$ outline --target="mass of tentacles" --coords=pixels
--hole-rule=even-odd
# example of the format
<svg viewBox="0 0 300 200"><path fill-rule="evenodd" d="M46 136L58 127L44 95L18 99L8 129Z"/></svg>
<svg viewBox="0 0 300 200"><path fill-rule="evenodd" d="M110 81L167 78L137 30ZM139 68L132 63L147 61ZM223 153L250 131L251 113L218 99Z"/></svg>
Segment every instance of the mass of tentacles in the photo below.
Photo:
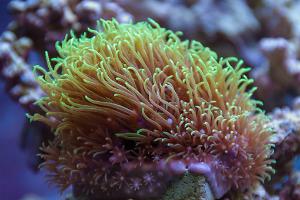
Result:
<svg viewBox="0 0 300 200"><path fill-rule="evenodd" d="M141 198L161 194L173 178L189 171L206 176L216 196L221 197L228 189L242 190L250 188L267 177L272 172L271 163L272 145L269 140L272 132L266 125L267 119L263 112L257 107L260 102L251 99L255 88L248 88L253 81L244 74L250 70L243 66L243 62L233 57L220 59L213 51L196 41L181 41L179 32L173 32L161 27L152 20L135 24L120 24L114 20L101 20L96 30L90 30L78 38L72 34L56 44L59 57L51 58L46 55L48 70L39 66L35 67L38 82L47 96L36 102L44 112L30 116L31 120L47 123L53 129L54 139L42 147L43 168L48 172L49 181L59 186L62 191L71 186L76 187L79 193L105 199L117 199L121 197Z"/></svg>

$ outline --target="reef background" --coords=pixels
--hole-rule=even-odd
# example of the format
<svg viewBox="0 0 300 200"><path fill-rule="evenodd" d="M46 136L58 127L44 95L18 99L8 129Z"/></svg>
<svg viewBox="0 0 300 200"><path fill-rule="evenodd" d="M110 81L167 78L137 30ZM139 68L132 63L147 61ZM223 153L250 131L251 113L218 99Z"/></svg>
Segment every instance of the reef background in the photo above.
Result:
<svg viewBox="0 0 300 200"><path fill-rule="evenodd" d="M21 133L24 126L25 119L24 115L26 111L16 102L12 101L8 94L5 91L5 85L3 81L0 81L0 109L3 114L0 117L0 170L0 199L7 200L48 200L54 200L59 199L59 195L54 188L49 188L47 183L45 182L43 174L34 172L29 166L30 161L27 153L21 147ZM7 10L7 5L10 0L1 0L0 7L1 16L0 25L0 32L2 33L11 19Z"/></svg>
<svg viewBox="0 0 300 200"><path fill-rule="evenodd" d="M274 197L270 196L263 187L259 188L254 199L300 199L300 177L299 173L300 163L295 157L300 153L300 65L299 61L300 27L300 3L296 0L283 0L279 1L265 0L260 1L228 0L221 2L210 0L166 0L158 2L152 0L148 1L122 0L116 0L113 5L105 3L111 1L96 1L104 8L102 12L95 12L93 16L86 14L94 9L83 3L76 13L82 20L76 21L83 26L77 27L79 33L88 26L94 26L96 18L106 18L114 17L121 21L133 20L138 21L151 17L158 21L161 25L174 30L179 30L184 33L184 37L197 40L216 51L220 56L236 56L245 60L245 64L253 68L249 76L255 79L255 83L258 88L255 96L264 102L264 107L272 118L272 124L279 136L273 139L277 145L274 156L278 161L276 168L278 172L272 179L271 183L266 185L267 190L274 192ZM36 137L35 130L27 131L25 113L31 110L16 97L14 102L10 96L14 96L10 90L11 80L4 76L2 70L7 66L1 65L0 70L2 77L0 84L0 109L2 113L0 121L0 196L2 200L37 199L59 199L57 191L53 188L49 188L42 174L36 173L36 151L35 147L39 145L39 141ZM47 42L36 44L35 48L51 51L53 45L52 41L60 40L62 36L74 25L72 21L62 22L58 28L51 29ZM11 20L21 22L21 18L14 18L10 16L7 7L9 1L1 0L0 7L0 34L4 31ZM64 8L74 8L82 2L93 2L74 0L64 4ZM22 27L22 23L17 26L17 30L29 30L37 24L26 21L30 26ZM44 65L41 61L35 57L30 63ZM35 11L24 11L25 16L36 15ZM51 5L69 1L48 1ZM16 1L13 10L17 10L20 3ZM45 23L42 27L47 30L49 24ZM28 4L39 1L27 0Z"/></svg>

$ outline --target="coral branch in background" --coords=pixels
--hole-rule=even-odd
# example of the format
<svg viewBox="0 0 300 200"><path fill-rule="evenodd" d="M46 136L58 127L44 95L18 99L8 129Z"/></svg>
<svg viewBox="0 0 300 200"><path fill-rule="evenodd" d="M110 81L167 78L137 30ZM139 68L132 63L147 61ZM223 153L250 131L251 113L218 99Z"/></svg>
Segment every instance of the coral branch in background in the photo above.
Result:
<svg viewBox="0 0 300 200"><path fill-rule="evenodd" d="M252 75L256 79L256 84L259 88L257 95L262 99L268 102L268 107L273 107L276 105L284 105L286 99L284 99L285 93L289 92L293 94L300 94L300 62L297 57L298 53L298 42L295 41L291 42L283 38L266 38L260 41L260 46L262 51L268 60L268 64L264 67L258 68L254 71Z"/></svg>
<svg viewBox="0 0 300 200"><path fill-rule="evenodd" d="M9 8L16 20L10 23L9 28L14 31L17 35L19 37L25 36L34 39L34 48L41 52L48 51L50 55L55 55L55 42L64 38L65 34L72 30L79 35L89 27L96 27L96 20L101 18L108 19L113 17L122 22L127 22L132 20L132 17L117 4L113 2L104 0L105 1L97 1L89 0L85 1L77 0L37 0L25 1L15 0L10 2Z"/></svg>
<svg viewBox="0 0 300 200"><path fill-rule="evenodd" d="M43 93L39 86L35 80L32 70L32 68L28 63L28 58L29 52L32 47L32 42L29 38L23 37L18 40L13 32L6 31L2 35L0 39L0 75L6 80L6 84L7 90L12 97L28 110L32 112L36 112L37 110L36 106L32 104L42 97Z"/></svg>
<svg viewBox="0 0 300 200"><path fill-rule="evenodd" d="M256 45L259 53L265 56L260 62L253 72L252 77L257 80L255 84L258 86L257 96L266 102L265 106L269 111L276 106L283 106L290 103L289 101L290 97L294 97L300 95L299 85L300 81L299 47L300 26L299 24L300 16L299 11L300 5L300 1L277 1L263 0L261 6L255 9L257 16L261 23L261 33L264 35L258 40L256 40Z"/></svg>
<svg viewBox="0 0 300 200"><path fill-rule="evenodd" d="M212 0L208 0L204 1L200 0L196 0L192 1L186 0L179 1L167 0L160 1L156 0L138 1L140 0L116 0L123 8L134 14L135 18L138 20L145 20L145 16L151 17L170 29L183 31L187 37L198 38L202 35L206 40L210 38L215 39L219 33L227 37L236 37L250 32L258 28L258 22L248 6L243 1L227 0L220 2ZM202 14L204 13L210 13L208 14Z"/></svg>

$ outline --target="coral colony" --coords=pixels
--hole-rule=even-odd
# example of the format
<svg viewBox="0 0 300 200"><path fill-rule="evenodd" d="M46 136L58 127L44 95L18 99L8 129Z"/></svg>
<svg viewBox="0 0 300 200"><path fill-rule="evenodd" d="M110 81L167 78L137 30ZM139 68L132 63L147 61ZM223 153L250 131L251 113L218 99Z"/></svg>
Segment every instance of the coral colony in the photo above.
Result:
<svg viewBox="0 0 300 200"><path fill-rule="evenodd" d="M254 89L248 87L253 81L244 74L250 69L243 67L243 62L234 57L220 58L213 51L196 41L181 41L179 37L181 33L171 31L161 27L151 19L147 22L120 24L114 20L102 20L96 30L90 30L78 38L72 34L55 45L59 56L51 58L46 54L48 70L36 65L35 70L37 80L46 95L35 103L44 111L30 116L30 120L42 122L50 126L54 133L54 138L49 144L42 147L42 158L46 161L41 165L48 173L49 180L54 183L63 191L72 185L76 194L83 194L91 199L159 199L169 184L177 178L187 173L205 177L217 199L230 190L241 191L249 190L269 176L273 170L270 165L273 161L270 157L272 153L271 137L272 132L267 125L269 123L264 113L256 106L261 102L251 99Z"/></svg>
<svg viewBox="0 0 300 200"><path fill-rule="evenodd" d="M45 167L53 164L49 174L51 180L55 181L62 187L72 186L75 199L79 196L88 196L84 199L92 199L100 196L104 199L136 199L155 198L152 193L164 194L162 200L202 199L198 196L195 198L186 191L199 189L199 179L203 180L204 186L214 190L215 196L219 196L223 193L222 199L287 200L300 200L300 176L297 158L300 152L299 93L300 75L299 54L300 16L299 12L300 1L294 0L277 1L263 0L256 1L240 0L115 0L12 0L7 7L12 19L0 37L0 77L4 81L6 92L31 115L38 112L47 124L40 122L36 114L34 123L26 122L20 138L30 160L30 167L36 170L41 158L36 156L43 142L43 157L48 156ZM149 17L153 18L162 26L174 31L179 30L185 32L181 39L192 39L200 41L224 57L233 56L242 58L253 69L250 73L244 72L255 80L254 85L258 87L254 97L265 102L262 107L269 112L267 117L272 119L266 122L260 120L253 122L252 118L263 118L261 112L254 108L256 102L247 98L253 108L241 106L242 110L250 110L247 120L248 126L255 126L258 122L265 124L263 128L272 127L275 132L265 146L270 150L270 143L274 143L274 153L270 156L266 156L265 160L277 160L272 166L276 172L270 181L253 183L254 189L243 190L246 185L237 180L229 179L230 176L237 178L232 162L218 151L213 151L220 142L212 141L216 136L215 132L227 126L208 131L206 126L212 127L211 118L204 119L197 117L199 108L198 99L222 110L221 116L228 120L229 116L217 96L211 88L218 87L218 91L223 95L220 83L228 82L225 88L230 90L237 81L229 81L229 78L221 79L210 75L217 72L204 70L200 75L192 74L194 79L181 77L188 76L191 62L183 68L178 61L178 76L171 76L165 83L171 84L180 100L172 99L164 84L153 83L152 68L145 59L145 53L138 51L140 60L134 60L135 55L128 51L123 53L117 48L118 60L128 68L125 74L106 73L101 80L84 71L88 79L72 74L69 85L76 80L80 82L67 93L65 89L58 96L66 98L63 102L77 114L83 112L76 103L97 107L109 114L105 122L104 114L96 113L95 109L87 115L81 115L81 118L97 115L99 130L105 126L105 135L93 134L85 128L80 137L72 137L79 134L78 130L74 131L66 137L58 127L68 122L75 128L81 124L62 116L67 114L65 106L60 117L52 111L58 110L58 104L33 104L44 96L51 96L49 90L41 88L32 71L32 65L38 63L43 66L44 51L48 51L52 66L56 65L54 57L64 58L64 54L59 56L54 43L63 40L65 34L71 30L73 35L64 41L74 40L89 28L95 29L97 20L114 18L121 23L142 21ZM103 84L106 91L118 88L113 85L111 89L107 87L116 82L125 92L114 91L98 94L99 87L93 87L94 91L103 99L91 95L91 88L88 93L89 100L79 95L91 79ZM206 67L222 64L221 73L233 67L232 71L246 70L231 58L221 61L210 51L214 63L203 62ZM60 81L52 76L43 78L53 85L62 83L60 79L70 73L62 69L69 65L64 64L56 70ZM249 140L239 139L243 134L237 126L228 128L236 133L237 144L249 153ZM154 66L169 75L175 72L172 63ZM142 76L134 76L134 69L144 70L144 64L150 67L151 76L145 71L148 79ZM234 98L251 93L251 88L247 87L247 93L238 91L229 93ZM154 92L165 91L151 96L148 84L158 84L160 89L154 88ZM216 119L216 111L202 108L201 112ZM209 140L201 138L188 145L197 134L212 136ZM192 90L190 94L179 92L183 87L177 87L180 79L187 91ZM195 49L195 41L186 48L190 50L179 55L190 55L191 49ZM91 152L102 152L93 157L88 150L94 145L97 149ZM193 120L189 110L185 106L189 106L196 114L197 120ZM96 37L95 31L87 31L86 36L90 38ZM227 96L224 100L226 110L232 101ZM135 113L135 118L123 111L124 107ZM56 161L50 159L54 152L61 155ZM156 62L168 62L164 56L160 56ZM108 52L104 51L106 60L97 58L106 62L113 62L107 58ZM97 105L90 100L105 102L105 105ZM168 106L159 99L167 100L173 107ZM147 58L150 58L149 49L144 48ZM111 191L117 191L121 195L114 197ZM232 158L234 154L227 150L227 157ZM1 102L1 106L6 106L9 102L5 100ZM180 60L178 56L173 56L171 61ZM192 80L201 80L201 87ZM121 102L130 93L133 97ZM183 198L178 196L185 192L189 194ZM191 165L200 167L197 173ZM153 141L148 145L142 138ZM202 71L204 66L194 62ZM120 80L104 78L117 76ZM12 187L17 187L14 181L10 179ZM107 106L107 102L121 106ZM256 153L252 153L250 157L254 161ZM71 151L83 145L80 151ZM97 181L90 177L100 175ZM131 105L138 99L141 104ZM127 62L131 63L132 70L127 67ZM171 56L165 50L162 55ZM144 99L137 95L136 91L140 92ZM100 78L102 68L98 65ZM137 87L134 93L130 86ZM138 44L149 44L144 40ZM162 108L175 117L163 112ZM49 110L49 114L44 113L43 109ZM161 126L162 132L153 121ZM211 97L204 92L211 91ZM106 173L100 173L101 166ZM104 28L104 36L109 32ZM23 124L18 119L15 124ZM105 142L107 150L101 146ZM107 73L111 68L104 67ZM75 94L74 88L81 91ZM155 51L153 57L161 52ZM154 110L156 114L150 113L150 109ZM161 41L160 48L166 43ZM48 148L52 153L44 152ZM188 103L191 98L194 104ZM234 146L225 145L228 149ZM72 103L66 102L68 97ZM234 172L226 176L230 170ZM152 28L158 29L153 23ZM92 126L85 123L84 127ZM4 113L6 117L12 114ZM62 160L68 155L69 159ZM57 88L53 94L57 95ZM144 86L139 85L140 80ZM119 115L115 117L117 110ZM191 88L197 87L196 91Z"/></svg>

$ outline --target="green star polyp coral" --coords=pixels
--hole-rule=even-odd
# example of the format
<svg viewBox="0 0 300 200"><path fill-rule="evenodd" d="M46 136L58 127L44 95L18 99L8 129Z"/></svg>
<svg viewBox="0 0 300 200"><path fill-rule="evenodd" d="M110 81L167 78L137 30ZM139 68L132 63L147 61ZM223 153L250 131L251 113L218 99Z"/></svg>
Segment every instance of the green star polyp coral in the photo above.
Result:
<svg viewBox="0 0 300 200"><path fill-rule="evenodd" d="M101 194L103 199L118 198L111 191L118 189L121 197L142 198L156 190L162 190L164 183L170 181L170 176L162 175L172 173L179 175L187 171L205 175L212 186L215 196L219 198L231 188L241 190L255 185L259 180L263 181L272 170L270 156L272 152L270 141L271 130L266 126L266 117L257 107L258 102L251 98L254 88L246 90L253 81L244 75L250 69L243 67L243 62L235 58L218 58L217 54L196 41L180 41L180 33L164 29L151 20L134 24L120 24L114 20L110 21L102 21L97 30L88 30L90 36L82 35L79 39L72 35L56 45L59 57L49 59L47 55L48 71L39 66L35 67L38 82L47 95L36 103L43 109L44 114L36 114L30 119L47 123L53 130L55 137L43 150L42 156L45 160L42 166L47 169L50 180L55 183L63 190L71 185L76 186L86 195Z"/></svg>

